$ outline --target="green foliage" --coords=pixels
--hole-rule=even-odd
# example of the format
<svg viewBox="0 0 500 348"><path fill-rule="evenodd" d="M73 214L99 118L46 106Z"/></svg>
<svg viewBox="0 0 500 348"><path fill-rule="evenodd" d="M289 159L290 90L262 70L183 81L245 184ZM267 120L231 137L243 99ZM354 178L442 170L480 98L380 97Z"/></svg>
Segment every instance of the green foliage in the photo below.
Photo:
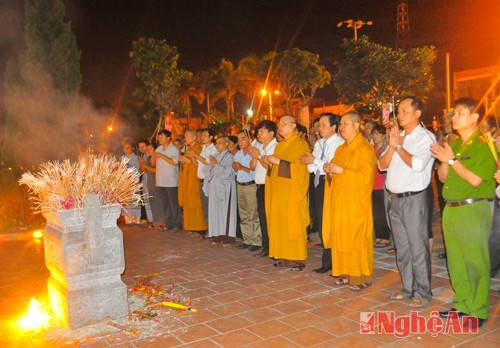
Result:
<svg viewBox="0 0 500 348"><path fill-rule="evenodd" d="M380 112L381 103L391 101L393 97L397 100L399 96L410 95L418 96L424 101L434 86L434 77L431 71L432 66L436 58L436 52L434 47L425 46L408 50L397 50L370 42L367 36L362 36L357 41L350 39L344 39L342 47L346 55L343 60L337 63L337 72L334 76L335 86L345 104L353 104L359 112L373 114Z"/></svg>
<svg viewBox="0 0 500 348"><path fill-rule="evenodd" d="M55 141L62 133L67 138L76 138L77 129L71 116L76 118L75 108L82 78L80 72L80 60L81 52L77 49L76 39L70 28L70 23L64 21L64 6L62 0L25 0L25 34L26 50L17 59L11 58L7 65L5 77L5 106L7 114L4 145L2 149L2 157L13 166L22 164L33 165L50 159L76 156L76 148L63 147ZM44 143L40 142L41 136L51 141Z"/></svg>
<svg viewBox="0 0 500 348"><path fill-rule="evenodd" d="M313 98L318 89L329 84L331 80L331 76L324 66L319 63L319 55L303 50L296 48L278 53L272 52L266 55L263 59L271 70L271 79L285 98L285 109L287 113L291 111L291 106L293 99L300 97L301 101L301 107L308 105Z"/></svg>
<svg viewBox="0 0 500 348"><path fill-rule="evenodd" d="M179 54L176 47L168 45L165 40L159 40L151 38L141 38L133 43L133 50L130 54L136 74L140 81L142 86L134 91L134 95L144 101L151 103L159 114L164 115L169 112L174 111L178 111L180 106L179 93L179 89L182 77L185 72L178 68L178 64Z"/></svg>
<svg viewBox="0 0 500 348"><path fill-rule="evenodd" d="M71 95L76 95L79 90L82 79L80 72L80 61L81 53L78 49L75 36L71 30L71 24L68 22L64 22L65 9L62 0L25 0L25 33L27 48L24 58L27 62L40 64L43 70L50 74L54 87L60 92Z"/></svg>
<svg viewBox="0 0 500 348"><path fill-rule="evenodd" d="M216 135L226 135L231 134L232 127L237 127L241 124L234 118L227 120L225 115L218 110L214 109L213 111L206 116L208 120L208 127L214 131Z"/></svg>

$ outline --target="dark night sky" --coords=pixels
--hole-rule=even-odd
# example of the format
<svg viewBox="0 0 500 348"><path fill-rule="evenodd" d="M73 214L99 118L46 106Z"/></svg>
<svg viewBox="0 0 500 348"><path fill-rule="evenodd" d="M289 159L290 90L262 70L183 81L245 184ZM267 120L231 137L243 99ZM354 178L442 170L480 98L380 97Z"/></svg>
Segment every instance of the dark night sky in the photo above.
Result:
<svg viewBox="0 0 500 348"><path fill-rule="evenodd" d="M140 37L156 37L176 46L181 54L180 67L194 72L217 65L221 58L230 58L236 66L239 59L253 52L260 56L273 49L282 50L293 46L319 53L322 64L331 72L343 37L353 37L353 30L345 27L337 28L336 23L349 18L373 21L373 26L365 26L358 33L368 35L375 42L390 46L395 46L397 0L188 0L65 0L67 14L82 52L81 69L83 77L82 92L100 105L114 105L124 90L126 98L130 93L133 79L127 80L131 62L128 56L132 42ZM451 51L452 70L465 69L500 64L500 0L408 0L412 39L415 44L434 44L439 52L436 68L436 79L443 79L444 52ZM22 19L22 1L18 0L17 13L10 0L0 0L0 20L7 18L11 21ZM4 33L0 37L0 71L3 71L7 57L21 45L4 43L13 37ZM22 27L22 23L15 23L9 27ZM11 9L11 14L4 12Z"/></svg>

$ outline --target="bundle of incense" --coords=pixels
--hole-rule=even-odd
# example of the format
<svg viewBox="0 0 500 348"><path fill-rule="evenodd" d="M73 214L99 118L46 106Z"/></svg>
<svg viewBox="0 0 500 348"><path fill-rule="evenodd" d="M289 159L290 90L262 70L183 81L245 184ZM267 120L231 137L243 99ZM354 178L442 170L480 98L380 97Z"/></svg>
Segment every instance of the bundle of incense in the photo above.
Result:
<svg viewBox="0 0 500 348"><path fill-rule="evenodd" d="M489 148L492 154L498 169L500 169L500 164L498 161L498 154L496 146L493 140L490 132L488 132L484 134L484 137Z"/></svg>

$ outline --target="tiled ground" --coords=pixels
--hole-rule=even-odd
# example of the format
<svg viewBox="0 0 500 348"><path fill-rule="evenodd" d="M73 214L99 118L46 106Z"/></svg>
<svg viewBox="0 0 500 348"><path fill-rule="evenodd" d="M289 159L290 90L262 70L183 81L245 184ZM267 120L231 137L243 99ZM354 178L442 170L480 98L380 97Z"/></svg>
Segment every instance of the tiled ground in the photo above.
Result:
<svg viewBox="0 0 500 348"><path fill-rule="evenodd" d="M156 283L175 284L174 292L191 299L198 312L165 311L158 320L146 320L135 326L119 326L119 322L104 321L91 327L73 331L51 328L43 335L29 335L13 330L13 320L27 304L31 295L41 299L46 295L45 282L49 274L43 265L43 246L31 240L11 241L0 241L0 347L76 346L97 347L269 347L399 347L497 347L500 339L500 292L500 279L493 280L491 295L491 314L487 325L476 334L440 334L432 338L430 334L413 334L406 338L398 338L391 334L361 335L359 319L361 311L395 311L397 316L409 314L410 310L404 302L388 301L388 295L400 289L400 281L394 261L394 256L385 254L384 250L376 250L374 278L373 285L365 291L356 293L345 287L336 287L328 274L319 275L311 271L319 265L320 248L310 245L306 269L300 272L274 267L269 259L252 257L253 253L230 246L214 245L194 234L155 231L144 226L120 226L124 232L126 269L122 278L130 289L136 282L136 276L168 271L155 276ZM442 310L451 308L450 299L453 293L449 284L444 261L433 256L433 281L434 301L420 313L428 318L433 310ZM442 250L440 235L436 230L435 253Z"/></svg>

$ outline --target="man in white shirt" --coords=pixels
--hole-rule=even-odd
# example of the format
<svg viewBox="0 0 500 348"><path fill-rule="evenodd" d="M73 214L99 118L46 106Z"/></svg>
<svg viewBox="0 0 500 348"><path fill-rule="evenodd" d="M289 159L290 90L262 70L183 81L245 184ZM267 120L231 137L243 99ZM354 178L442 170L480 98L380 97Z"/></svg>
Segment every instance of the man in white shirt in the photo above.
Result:
<svg viewBox="0 0 500 348"><path fill-rule="evenodd" d="M162 215L156 222L166 225L165 229L181 230L182 226L182 215L178 201L178 161L179 151L177 147L170 143L171 139L171 132L162 129L158 134L158 142L160 144L153 155L156 165L156 183Z"/></svg>
<svg viewBox="0 0 500 348"><path fill-rule="evenodd" d="M430 204L426 189L430 183L433 164L434 160L431 155L430 147L435 141L434 135L421 126L420 118L423 112L422 102L417 97L407 97L399 103L397 117L399 125L394 124L391 129L388 150L379 158L378 165L381 171L387 170L386 187L389 192L389 204L388 208L396 251L396 259L402 281L403 289L389 296L393 300L410 299L409 307L418 308L425 306L432 299L431 282L431 266L428 225L429 213L428 205ZM403 128L402 133L399 126Z"/></svg>
<svg viewBox="0 0 500 348"><path fill-rule="evenodd" d="M260 257L264 257L269 255L269 239L267 229L267 223L265 207L265 180L269 166L265 161L266 156L274 154L274 149L278 143L276 139L277 129L277 124L269 120L265 120L260 122L257 128L257 140L260 142L261 146L253 146L248 150L252 157L250 164L251 169L255 171L255 180L257 187L256 195L257 199L257 208L260 224L262 240L262 250L253 256Z"/></svg>
<svg viewBox="0 0 500 348"><path fill-rule="evenodd" d="M315 273L326 273L332 270L332 265L331 250L324 247L323 242L322 229L324 190L324 180L325 178L324 165L332 160L338 147L344 143L344 139L336 133L340 122L340 116L332 113L325 113L320 116L319 125L319 133L321 137L316 142L312 153L307 152L298 159L303 164L307 164L308 171L314 174L313 184L314 186L314 201L308 203L314 205L315 209L316 224L322 244L323 250L321 267L313 270Z"/></svg>

